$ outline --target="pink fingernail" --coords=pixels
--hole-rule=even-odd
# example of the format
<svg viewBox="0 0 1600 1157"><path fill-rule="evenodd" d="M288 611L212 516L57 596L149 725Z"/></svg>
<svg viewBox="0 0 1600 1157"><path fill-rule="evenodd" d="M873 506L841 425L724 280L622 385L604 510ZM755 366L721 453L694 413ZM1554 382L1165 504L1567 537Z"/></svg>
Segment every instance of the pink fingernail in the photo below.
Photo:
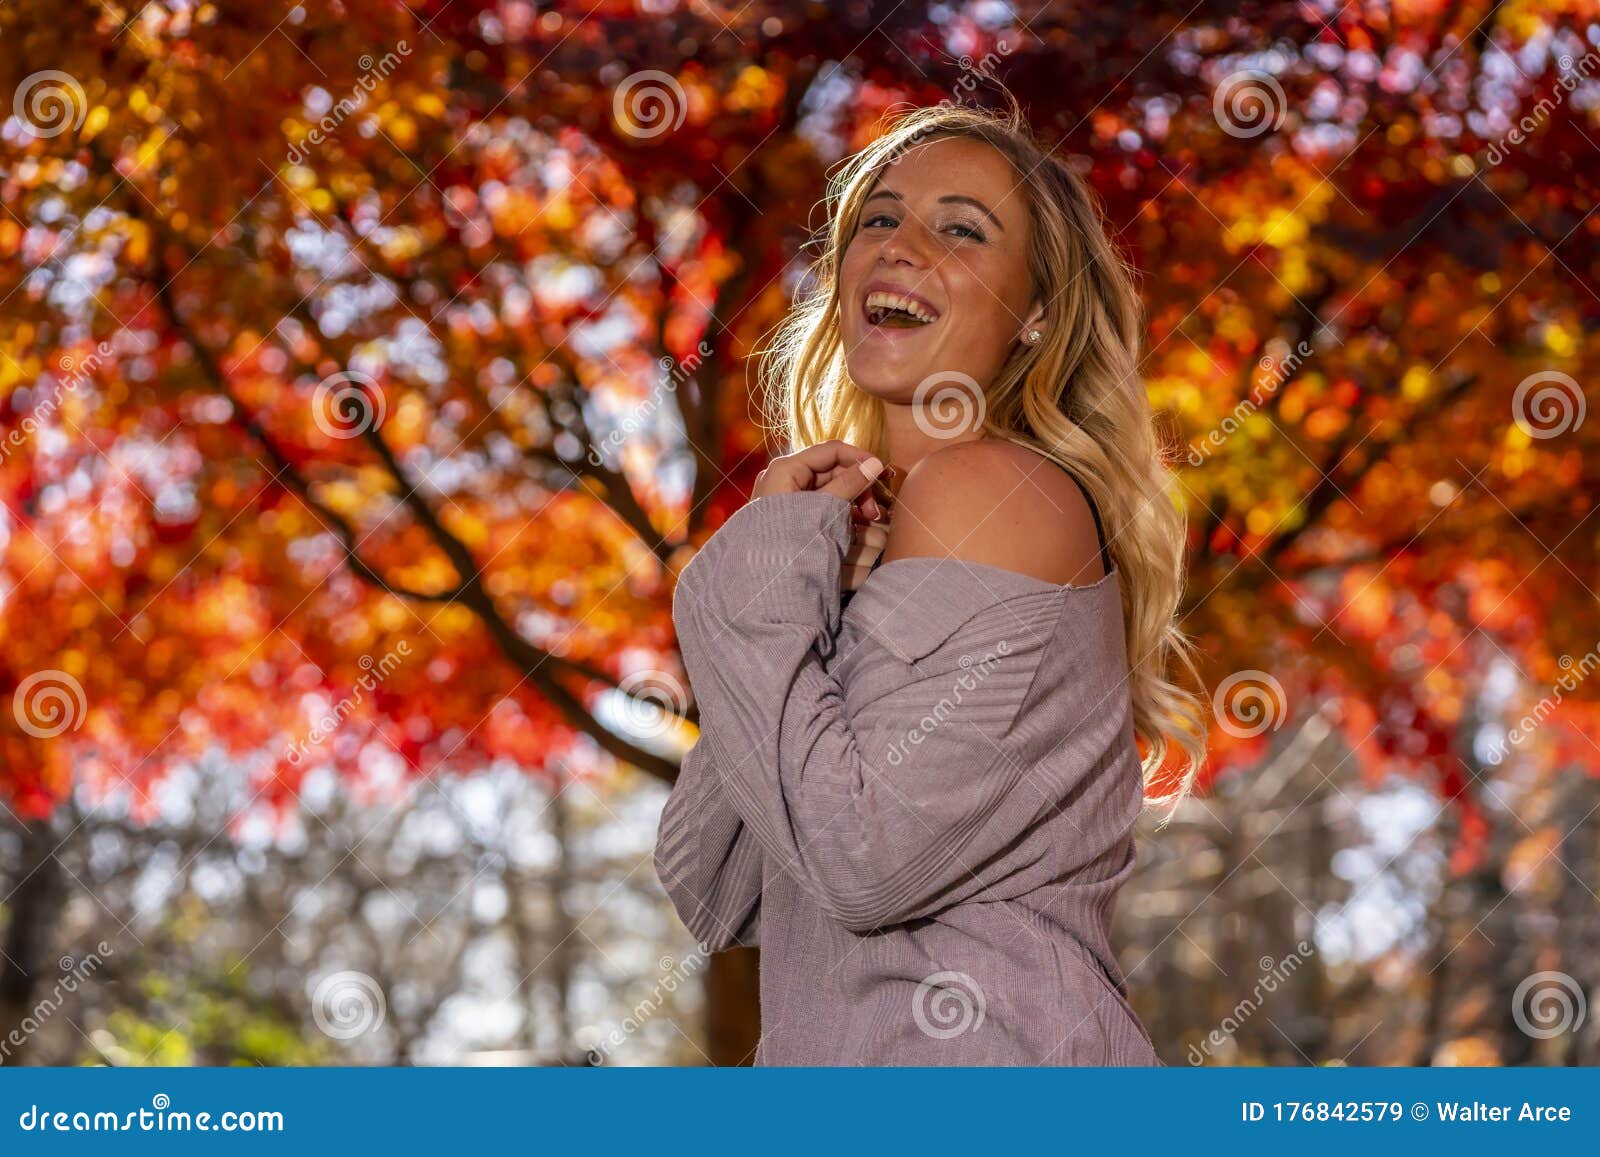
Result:
<svg viewBox="0 0 1600 1157"><path fill-rule="evenodd" d="M876 479L879 474L882 470L884 464L876 457L870 457L860 464L859 468L866 478L870 480Z"/></svg>

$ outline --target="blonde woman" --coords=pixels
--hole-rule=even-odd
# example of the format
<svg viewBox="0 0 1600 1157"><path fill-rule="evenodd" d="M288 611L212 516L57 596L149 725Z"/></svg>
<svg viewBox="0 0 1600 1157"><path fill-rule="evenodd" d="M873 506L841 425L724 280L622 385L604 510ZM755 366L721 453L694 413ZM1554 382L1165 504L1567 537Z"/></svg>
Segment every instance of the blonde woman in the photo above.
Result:
<svg viewBox="0 0 1600 1157"><path fill-rule="evenodd" d="M1134 861L1133 827L1158 768L1177 789L1147 802L1172 804L1189 789L1204 752L1199 700L1170 679L1173 665L1195 674L1189 645L1173 622L1182 583L1183 526L1135 367L1141 317L1133 285L1079 176L1033 143L1014 104L1009 116L957 106L915 110L848 162L829 187L830 226L814 289L786 320L764 369L793 449L760 475L752 499L713 535L679 577L673 616L703 729L664 808L654 864L676 909L707 951L760 944L761 1065L1145 1065L1162 1063L1133 1010L1107 934L1114 900Z"/></svg>

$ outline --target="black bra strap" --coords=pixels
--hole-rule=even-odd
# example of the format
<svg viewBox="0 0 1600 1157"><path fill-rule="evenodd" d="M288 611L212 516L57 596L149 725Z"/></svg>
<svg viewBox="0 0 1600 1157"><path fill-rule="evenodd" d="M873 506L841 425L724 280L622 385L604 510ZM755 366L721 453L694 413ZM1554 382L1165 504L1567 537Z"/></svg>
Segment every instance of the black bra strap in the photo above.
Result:
<svg viewBox="0 0 1600 1157"><path fill-rule="evenodd" d="M1100 555L1103 567L1108 575L1113 567L1113 562L1111 558L1100 513L1095 502L1086 485L1072 472L1062 467L1063 471L1077 484L1089 507L1096 526L1097 537L1100 545Z"/></svg>

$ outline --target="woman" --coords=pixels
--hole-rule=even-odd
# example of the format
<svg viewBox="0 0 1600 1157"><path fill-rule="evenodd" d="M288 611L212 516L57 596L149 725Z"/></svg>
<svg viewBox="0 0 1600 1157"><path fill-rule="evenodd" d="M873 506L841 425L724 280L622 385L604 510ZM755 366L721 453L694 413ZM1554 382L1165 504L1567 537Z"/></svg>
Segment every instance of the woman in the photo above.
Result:
<svg viewBox="0 0 1600 1157"><path fill-rule="evenodd" d="M762 1032L756 1064L1160 1064L1133 1009L1107 934L1115 895L1133 868L1133 824L1158 769L1178 786L1152 802L1174 804L1189 788L1204 751L1198 700L1166 676L1173 659L1195 673L1188 643L1173 623L1182 580L1183 527L1136 372L1139 308L1132 283L1080 178L1033 143L1020 117L946 106L914 111L846 164L829 188L830 230L813 291L786 320L766 370L796 452L771 462L745 505L713 535L679 577L673 615L703 729L664 808L654 863L674 906L707 951L760 943ZM892 468L899 488L873 488Z"/></svg>

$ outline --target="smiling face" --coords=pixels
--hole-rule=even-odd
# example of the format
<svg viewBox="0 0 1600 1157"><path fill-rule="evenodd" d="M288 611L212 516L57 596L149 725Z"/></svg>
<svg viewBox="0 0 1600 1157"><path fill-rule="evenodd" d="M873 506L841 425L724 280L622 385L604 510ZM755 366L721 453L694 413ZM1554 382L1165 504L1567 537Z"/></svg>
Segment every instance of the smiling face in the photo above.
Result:
<svg viewBox="0 0 1600 1157"><path fill-rule="evenodd" d="M1026 194L1009 162L989 144L971 138L949 137L919 144L882 170L862 206L856 231L847 244L840 265L841 331L849 377L863 390L890 403L909 403L918 385L934 375L965 375L986 389L1025 330L1043 315L1034 302L1028 265L1028 218ZM897 305L915 316L888 309Z"/></svg>

